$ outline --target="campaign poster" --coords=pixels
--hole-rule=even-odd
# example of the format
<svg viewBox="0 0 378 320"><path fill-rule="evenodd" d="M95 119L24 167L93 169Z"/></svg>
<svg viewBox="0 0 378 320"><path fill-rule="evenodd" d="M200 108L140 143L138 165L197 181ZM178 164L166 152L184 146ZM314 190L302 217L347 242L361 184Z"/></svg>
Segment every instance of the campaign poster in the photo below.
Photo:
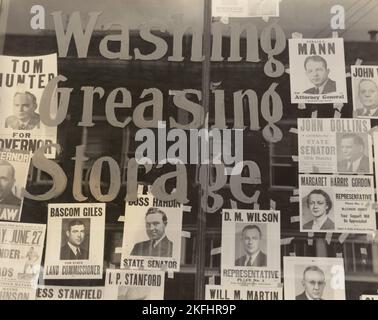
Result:
<svg viewBox="0 0 378 320"><path fill-rule="evenodd" d="M284 256L284 294L285 300L345 300L345 281L344 262L342 258L310 257L292 257Z"/></svg>
<svg viewBox="0 0 378 320"><path fill-rule="evenodd" d="M206 285L205 290L205 300L257 300L261 301L270 300L276 301L279 300L283 300L282 287L276 286L251 286L251 287L232 285L234 286L212 285Z"/></svg>
<svg viewBox="0 0 378 320"><path fill-rule="evenodd" d="M101 279L103 275L104 237L105 229L105 203L57 203L48 205L48 219L47 240L46 255L44 267L44 279Z"/></svg>
<svg viewBox="0 0 378 320"><path fill-rule="evenodd" d="M103 300L104 296L104 287L85 287L63 286L38 286L36 292L36 300Z"/></svg>
<svg viewBox="0 0 378 320"><path fill-rule="evenodd" d="M337 119L299 118L297 122L298 124L298 152L299 172L304 173L335 173L358 174L373 174L372 140L369 131L371 127L369 119Z"/></svg>
<svg viewBox="0 0 378 320"><path fill-rule="evenodd" d="M1 182L0 195L0 220L20 221L23 202L22 191L26 186L31 156L30 152L26 151L10 150L6 150L0 149L0 178Z"/></svg>
<svg viewBox="0 0 378 320"><path fill-rule="evenodd" d="M222 214L222 236L221 259L221 285L269 285L281 282L280 251L280 211L271 210L253 210L223 209Z"/></svg>
<svg viewBox="0 0 378 320"><path fill-rule="evenodd" d="M164 300L165 273L161 271L152 271L134 270L106 269L105 291L104 300Z"/></svg>
<svg viewBox="0 0 378 320"><path fill-rule="evenodd" d="M44 243L46 225L39 224L17 223L11 222L0 222L0 300L34 300L40 271L41 260Z"/></svg>
<svg viewBox="0 0 378 320"><path fill-rule="evenodd" d="M180 259L182 228L182 222L183 208L181 204L175 201L161 201L157 199L150 194L144 195L139 193L137 201L127 201L125 209L124 229L121 262L121 268L160 270L179 271L180 267Z"/></svg>
<svg viewBox="0 0 378 320"><path fill-rule="evenodd" d="M289 40L290 81L291 91L291 103L309 103L313 104L336 103L347 103L347 97L344 49L344 43L342 38L312 39L294 38Z"/></svg>
<svg viewBox="0 0 378 320"><path fill-rule="evenodd" d="M212 16L215 17L279 17L279 4L280 0L212 0Z"/></svg>
<svg viewBox="0 0 378 320"><path fill-rule="evenodd" d="M367 118L378 119L378 66L355 65L351 67L352 86L353 94L353 110L356 117L363 118Z"/></svg>
<svg viewBox="0 0 378 320"><path fill-rule="evenodd" d="M376 230L376 216L373 208L374 198L374 185L373 176L345 175L313 175L299 174L300 221L300 231L305 232L330 232L353 233L360 233L365 234Z"/></svg>
<svg viewBox="0 0 378 320"><path fill-rule="evenodd" d="M51 127L44 125L41 121L39 109L42 94L48 83L51 79L57 76L57 54L51 54L49 55L28 57L8 56L0 56L0 149L13 149L31 152L35 152L38 148L46 144L57 142L57 126ZM49 147L46 153L46 158L55 159L55 149ZM57 100L56 95L51 103L52 115L56 112Z"/></svg>

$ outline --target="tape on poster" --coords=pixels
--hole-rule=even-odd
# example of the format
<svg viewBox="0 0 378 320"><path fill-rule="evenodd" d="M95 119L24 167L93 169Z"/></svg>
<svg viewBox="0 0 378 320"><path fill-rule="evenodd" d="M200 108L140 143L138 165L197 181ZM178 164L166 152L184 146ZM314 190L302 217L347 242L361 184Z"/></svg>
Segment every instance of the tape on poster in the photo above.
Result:
<svg viewBox="0 0 378 320"><path fill-rule="evenodd" d="M284 238L280 240L282 246L283 245L289 245L294 239L294 237L290 237L288 238Z"/></svg>
<svg viewBox="0 0 378 320"><path fill-rule="evenodd" d="M191 233L187 231L182 231L181 233L182 237L189 238L191 238Z"/></svg>
<svg viewBox="0 0 378 320"><path fill-rule="evenodd" d="M340 239L338 239L341 244L344 243L344 242L348 236L350 234L346 233L342 233L339 238Z"/></svg>
<svg viewBox="0 0 378 320"><path fill-rule="evenodd" d="M290 218L290 222L293 223L300 222L300 216L293 216Z"/></svg>
<svg viewBox="0 0 378 320"><path fill-rule="evenodd" d="M313 232L309 232L308 235L308 245L311 246L313 245L313 240L314 234Z"/></svg>
<svg viewBox="0 0 378 320"><path fill-rule="evenodd" d="M330 245L332 238L333 233L331 232L327 232L326 235L325 239L326 239L327 244Z"/></svg>
<svg viewBox="0 0 378 320"><path fill-rule="evenodd" d="M188 206L184 205L183 207L183 211L185 212L189 212L187 213L191 212L192 207L190 206Z"/></svg>
<svg viewBox="0 0 378 320"><path fill-rule="evenodd" d="M221 247L217 247L219 248L214 248L212 249L210 254L213 256L214 255L221 254Z"/></svg>
<svg viewBox="0 0 378 320"><path fill-rule="evenodd" d="M303 37L303 34L298 32L294 32L293 34L292 32L292 38L295 39L299 39Z"/></svg>

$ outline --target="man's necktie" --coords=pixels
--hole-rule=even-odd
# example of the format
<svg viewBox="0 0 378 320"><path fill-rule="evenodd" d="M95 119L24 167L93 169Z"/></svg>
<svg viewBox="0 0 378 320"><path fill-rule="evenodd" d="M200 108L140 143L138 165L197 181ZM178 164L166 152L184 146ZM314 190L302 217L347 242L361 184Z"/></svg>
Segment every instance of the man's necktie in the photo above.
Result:
<svg viewBox="0 0 378 320"><path fill-rule="evenodd" d="M319 93L319 88L317 87L315 87L315 94L319 94L320 92Z"/></svg>
<svg viewBox="0 0 378 320"><path fill-rule="evenodd" d="M352 161L348 161L347 170L347 172L352 172L353 170L353 165Z"/></svg>
<svg viewBox="0 0 378 320"><path fill-rule="evenodd" d="M79 248L76 248L76 259L79 259L80 257L80 253L81 255Z"/></svg>
<svg viewBox="0 0 378 320"><path fill-rule="evenodd" d="M248 261L246 265L247 266L252 266L252 257L249 257Z"/></svg>

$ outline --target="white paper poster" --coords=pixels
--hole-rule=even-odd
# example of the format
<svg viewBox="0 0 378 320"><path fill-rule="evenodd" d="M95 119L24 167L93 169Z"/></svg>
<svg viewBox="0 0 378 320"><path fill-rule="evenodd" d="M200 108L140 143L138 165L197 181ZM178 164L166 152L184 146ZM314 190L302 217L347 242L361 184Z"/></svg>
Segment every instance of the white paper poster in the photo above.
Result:
<svg viewBox="0 0 378 320"><path fill-rule="evenodd" d="M27 57L7 56L0 56L0 149L13 149L34 152L40 147L46 144L57 142L57 126L47 126L42 123L39 108L42 94L48 83L51 79L57 76L57 54L49 54L51 55ZM57 100L56 94L51 102L51 114L55 117ZM55 149L48 148L46 155L47 158L55 158Z"/></svg>
<svg viewBox="0 0 378 320"><path fill-rule="evenodd" d="M300 218L301 232L331 232L354 233L368 233L376 230L376 216L373 208L374 198L374 182L372 176L345 175L307 175L301 174L299 178Z"/></svg>
<svg viewBox="0 0 378 320"><path fill-rule="evenodd" d="M304 257L284 257L284 290L285 300L345 300L345 276L343 258Z"/></svg>
<svg viewBox="0 0 378 320"><path fill-rule="evenodd" d="M44 267L44 279L101 279L103 275L104 237L105 229L105 203L58 203L48 205L48 218L47 241L46 255Z"/></svg>
<svg viewBox="0 0 378 320"><path fill-rule="evenodd" d="M112 269L106 269L105 292L105 300L164 300L164 291L165 277L164 272L158 271L128 270Z"/></svg>
<svg viewBox="0 0 378 320"><path fill-rule="evenodd" d="M31 156L29 152L25 151L11 150L0 150L0 178L1 182L0 195L0 220L20 221L23 204L22 189L26 187L27 180Z"/></svg>
<svg viewBox="0 0 378 320"><path fill-rule="evenodd" d="M280 270L281 270L280 263L281 258L280 253L280 211L256 210L223 209L222 214L222 245L221 268L221 285L265 285L276 284L281 281Z"/></svg>
<svg viewBox="0 0 378 320"><path fill-rule="evenodd" d="M369 132L371 128L370 120L366 119L328 119L310 118L312 119L298 118L298 150L299 172L304 173L335 173L358 174L373 174L372 155L372 140Z"/></svg>
<svg viewBox="0 0 378 320"><path fill-rule="evenodd" d="M121 268L180 271L180 260L182 224L182 220L183 210L182 205L174 201L159 201L151 195L144 195L140 194L136 202L127 201L125 209L124 232L122 249Z"/></svg>
<svg viewBox="0 0 378 320"><path fill-rule="evenodd" d="M293 38L289 40L290 79L291 91L291 103L310 103L314 104L331 103L347 103L347 97L344 50L344 43L342 38L312 39Z"/></svg>
<svg viewBox="0 0 378 320"><path fill-rule="evenodd" d="M0 222L0 268L1 272L0 277L0 300L34 300L40 271L40 267L45 235L45 225L39 224L34 224L7 222Z"/></svg>

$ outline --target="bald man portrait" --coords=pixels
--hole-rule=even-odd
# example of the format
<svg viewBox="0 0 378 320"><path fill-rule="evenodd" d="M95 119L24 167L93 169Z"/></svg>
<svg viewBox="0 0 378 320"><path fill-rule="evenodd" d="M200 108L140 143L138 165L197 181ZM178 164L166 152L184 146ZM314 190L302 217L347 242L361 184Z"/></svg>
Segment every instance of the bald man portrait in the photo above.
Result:
<svg viewBox="0 0 378 320"><path fill-rule="evenodd" d="M13 99L13 115L6 118L5 125L6 128L11 128L14 130L30 130L40 127L40 115L34 111L37 109L37 100L35 96L31 92L27 91L21 91L15 93Z"/></svg>
<svg viewBox="0 0 378 320"><path fill-rule="evenodd" d="M13 190L12 190L15 183L15 170L12 164L5 160L0 160L0 205L17 206L21 206L21 201L18 197L14 195Z"/></svg>

